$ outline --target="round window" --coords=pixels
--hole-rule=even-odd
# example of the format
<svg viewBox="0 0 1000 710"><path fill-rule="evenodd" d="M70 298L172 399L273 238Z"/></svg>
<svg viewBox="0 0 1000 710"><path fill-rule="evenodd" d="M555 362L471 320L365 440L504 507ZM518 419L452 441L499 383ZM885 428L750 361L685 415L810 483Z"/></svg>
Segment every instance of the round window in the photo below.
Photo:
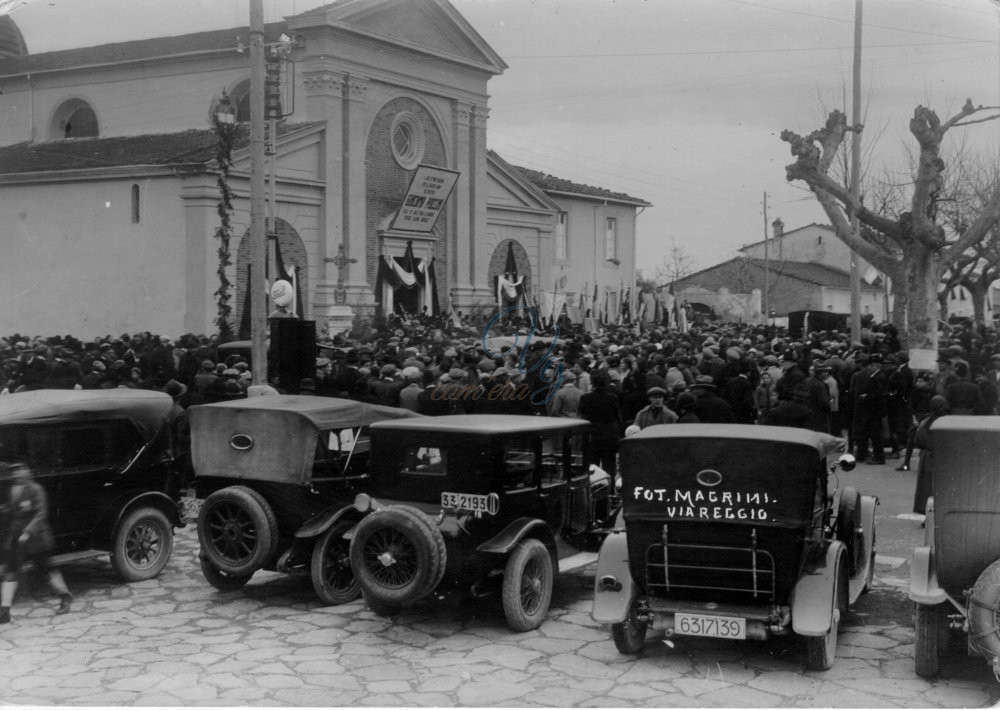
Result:
<svg viewBox="0 0 1000 710"><path fill-rule="evenodd" d="M423 159L425 145L423 129L418 118L412 113L404 112L397 115L393 122L391 130L391 143L393 154L399 165L405 169L415 169Z"/></svg>

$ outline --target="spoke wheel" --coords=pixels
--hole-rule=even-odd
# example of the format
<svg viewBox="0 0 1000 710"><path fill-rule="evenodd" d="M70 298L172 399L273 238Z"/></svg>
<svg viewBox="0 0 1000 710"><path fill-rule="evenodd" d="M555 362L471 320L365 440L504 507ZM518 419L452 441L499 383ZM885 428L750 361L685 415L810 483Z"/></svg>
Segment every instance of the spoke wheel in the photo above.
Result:
<svg viewBox="0 0 1000 710"><path fill-rule="evenodd" d="M116 573L128 582L145 580L158 576L171 557L173 546L173 529L165 514L156 508L139 508L129 513L118 527L112 546L111 561Z"/></svg>
<svg viewBox="0 0 1000 710"><path fill-rule="evenodd" d="M198 516L198 533L202 552L216 568L231 575L240 576L250 574L262 567L273 557L278 543L277 523L271 507L258 492L243 486L231 486L212 493L203 504Z"/></svg>
<svg viewBox="0 0 1000 710"><path fill-rule="evenodd" d="M358 523L350 547L350 565L366 599L394 607L401 607L423 598L437 587L444 575L446 556L445 543L440 531L428 517L419 510L408 506L391 506L369 514Z"/></svg>
<svg viewBox="0 0 1000 710"><path fill-rule="evenodd" d="M536 539L526 539L516 546L507 561L503 579L502 600L504 612L510 627L517 631L527 631L538 627L543 621L548 611L551 599L554 579L552 562L548 550L542 542Z"/></svg>
<svg viewBox="0 0 1000 710"><path fill-rule="evenodd" d="M321 600L328 604L335 605L343 604L357 599L361 593L361 589L351 568L350 559L350 543L342 537L352 526L353 521L336 523L320 537L313 550L311 564L311 577L315 591Z"/></svg>

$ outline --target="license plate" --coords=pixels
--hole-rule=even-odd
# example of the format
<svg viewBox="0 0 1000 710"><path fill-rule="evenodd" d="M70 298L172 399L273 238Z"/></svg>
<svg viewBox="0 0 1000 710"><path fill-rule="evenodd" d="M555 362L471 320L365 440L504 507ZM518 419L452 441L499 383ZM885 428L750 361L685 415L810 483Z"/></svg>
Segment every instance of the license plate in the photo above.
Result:
<svg viewBox="0 0 1000 710"><path fill-rule="evenodd" d="M681 613L676 613L674 619L674 632L683 635L746 640L746 620L741 618L723 617Z"/></svg>
<svg viewBox="0 0 1000 710"><path fill-rule="evenodd" d="M496 515L499 508L499 497L495 492L487 495L449 492L441 492L441 506L446 509L472 512L477 513L485 513L491 515Z"/></svg>

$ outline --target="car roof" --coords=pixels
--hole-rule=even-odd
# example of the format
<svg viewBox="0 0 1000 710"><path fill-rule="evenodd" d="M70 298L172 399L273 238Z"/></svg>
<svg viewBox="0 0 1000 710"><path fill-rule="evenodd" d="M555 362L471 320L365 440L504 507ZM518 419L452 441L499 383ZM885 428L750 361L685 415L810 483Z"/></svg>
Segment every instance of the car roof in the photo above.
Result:
<svg viewBox="0 0 1000 710"><path fill-rule="evenodd" d="M102 416L127 418L136 422L149 438L170 418L173 407L173 400L169 395L158 391L122 388L103 390L77 390L47 389L28 391L0 396L0 426L14 424L40 424L60 422L74 422Z"/></svg>
<svg viewBox="0 0 1000 710"><path fill-rule="evenodd" d="M418 418L423 416L406 409L366 403L348 399L319 396L293 395L269 395L194 406L190 408L192 416L198 416L199 411L222 410L273 412L306 419L322 430L350 426L366 425L380 420L399 418Z"/></svg>
<svg viewBox="0 0 1000 710"><path fill-rule="evenodd" d="M374 424L372 430L390 429L404 431L421 431L473 435L503 435L527 433L539 433L570 429L586 429L591 425L585 420L568 418L522 415L487 414L457 414L422 418L413 420L385 422Z"/></svg>
<svg viewBox="0 0 1000 710"><path fill-rule="evenodd" d="M931 426L931 431L962 431L985 432L1000 432L1000 416L992 415L945 415L935 419Z"/></svg>
<svg viewBox="0 0 1000 710"><path fill-rule="evenodd" d="M840 450L844 447L844 440L821 432L800 428L760 425L691 423L693 424L665 424L650 426L622 441L623 445L629 446L653 440L674 439L745 439L760 442L806 446L814 448L822 457Z"/></svg>

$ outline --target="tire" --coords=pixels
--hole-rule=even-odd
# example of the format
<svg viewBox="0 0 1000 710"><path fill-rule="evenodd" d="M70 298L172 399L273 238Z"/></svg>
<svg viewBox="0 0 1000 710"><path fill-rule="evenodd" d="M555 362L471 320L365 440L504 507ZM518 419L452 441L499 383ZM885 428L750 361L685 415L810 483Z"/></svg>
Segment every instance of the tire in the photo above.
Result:
<svg viewBox="0 0 1000 710"><path fill-rule="evenodd" d="M863 534L861 530L862 522L861 497L854 487L846 487L841 496L837 520L837 539L843 542L847 549L848 573L852 578L863 565L864 543Z"/></svg>
<svg viewBox="0 0 1000 710"><path fill-rule="evenodd" d="M127 582L140 581L153 578L159 575L171 557L173 546L173 529L166 515L158 509L149 507L142 507L129 512L116 530L111 551L111 564L118 575Z"/></svg>
<svg viewBox="0 0 1000 710"><path fill-rule="evenodd" d="M529 538L516 545L506 562L502 588L502 605L509 627L516 631L521 632L535 629L544 621L550 605L553 589L554 575L551 557L545 545L537 539Z"/></svg>
<svg viewBox="0 0 1000 710"><path fill-rule="evenodd" d="M633 601L626 618L623 622L612 625L612 637L619 652L623 654L637 654L641 649L645 640L648 628L648 622L638 618L638 601Z"/></svg>
<svg viewBox="0 0 1000 710"><path fill-rule="evenodd" d="M930 678L936 676L939 670L939 660L942 650L942 629L948 630L944 627L945 619L940 605L927 605L917 603L914 609L915 646L914 657L915 672L919 677Z"/></svg>
<svg viewBox="0 0 1000 710"><path fill-rule="evenodd" d="M218 590L223 591L235 591L240 589L247 584L251 578L253 573L242 575L231 575L218 569L201 553L199 559L202 572L209 584Z"/></svg>
<svg viewBox="0 0 1000 710"><path fill-rule="evenodd" d="M276 518L269 504L259 493L245 486L231 486L214 492L205 499L198 517L198 535L202 552L217 569L231 576L248 576L266 564L274 556L278 542L278 535Z"/></svg>
<svg viewBox="0 0 1000 710"><path fill-rule="evenodd" d="M978 577L972 589L968 604L969 642L970 649L990 661L1000 654L1000 591L1000 559L990 564Z"/></svg>
<svg viewBox="0 0 1000 710"><path fill-rule="evenodd" d="M409 506L392 506L369 514L357 525L350 547L350 562L356 578L367 600L394 607L401 607L420 600L436 588L444 574L446 555L444 541L439 529L420 511Z"/></svg>
<svg viewBox="0 0 1000 710"><path fill-rule="evenodd" d="M350 562L350 544L342 535L353 526L353 521L341 521L333 525L317 540L313 550L311 564L311 577L315 591L321 600L330 605L340 605L357 599L361 593L361 589L352 570Z"/></svg>
<svg viewBox="0 0 1000 710"><path fill-rule="evenodd" d="M821 671L830 669L835 661L841 611L846 612L846 605L844 599L846 590L845 570L843 564L836 576L833 598L834 603L831 613L831 622L829 630L822 636L805 636L806 648L806 665L809 670Z"/></svg>
<svg viewBox="0 0 1000 710"><path fill-rule="evenodd" d="M876 533L874 523L871 532L871 536L872 540L870 557L864 585L860 593L865 594L871 590L873 582L876 557Z"/></svg>
<svg viewBox="0 0 1000 710"><path fill-rule="evenodd" d="M363 593L364 602L371 612L379 616L386 617L394 616L401 612L401 607L396 605L387 604L376 599L368 595Z"/></svg>

